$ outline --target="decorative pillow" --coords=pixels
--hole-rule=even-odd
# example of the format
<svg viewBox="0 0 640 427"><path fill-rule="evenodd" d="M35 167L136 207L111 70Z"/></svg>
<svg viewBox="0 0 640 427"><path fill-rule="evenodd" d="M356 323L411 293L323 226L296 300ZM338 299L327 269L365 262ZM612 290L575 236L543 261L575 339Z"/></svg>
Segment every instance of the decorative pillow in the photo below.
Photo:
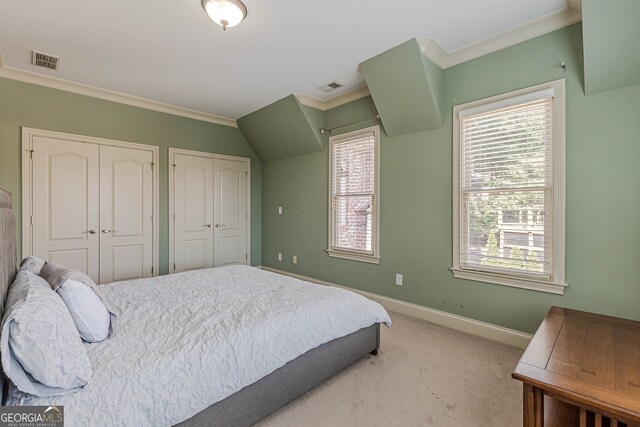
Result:
<svg viewBox="0 0 640 427"><path fill-rule="evenodd" d="M34 274L38 275L45 262L44 260L38 257L30 256L25 258L21 261L20 270L26 270L31 272Z"/></svg>
<svg viewBox="0 0 640 427"><path fill-rule="evenodd" d="M82 338L88 342L98 342L112 336L115 326L116 313L104 299L94 281L87 275L79 271L71 269L52 263L47 262L41 269L40 274L60 296L65 303Z"/></svg>
<svg viewBox="0 0 640 427"><path fill-rule="evenodd" d="M9 291L7 311L3 320L0 342L0 350L2 365L6 374L20 391L40 397L59 395L68 393L86 385L92 376L91 363L67 308L63 302L44 279L26 270L20 270Z"/></svg>
<svg viewBox="0 0 640 427"><path fill-rule="evenodd" d="M88 342L98 342L106 339L110 336L111 315L96 292L82 282L70 279L67 279L58 287L56 291L68 308L77 329L83 339Z"/></svg>

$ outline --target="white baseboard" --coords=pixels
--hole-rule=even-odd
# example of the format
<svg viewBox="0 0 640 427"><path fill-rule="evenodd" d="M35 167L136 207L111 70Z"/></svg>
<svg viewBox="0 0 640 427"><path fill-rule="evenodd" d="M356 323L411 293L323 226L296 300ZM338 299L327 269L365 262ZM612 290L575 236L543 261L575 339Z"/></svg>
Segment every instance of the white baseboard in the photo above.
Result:
<svg viewBox="0 0 640 427"><path fill-rule="evenodd" d="M261 269L314 283L346 289L360 294L382 305L385 309L424 320L464 332L476 335L520 348L526 348L533 335L511 329L476 320L407 302L369 292L363 291L334 283L280 270L265 266L260 266Z"/></svg>

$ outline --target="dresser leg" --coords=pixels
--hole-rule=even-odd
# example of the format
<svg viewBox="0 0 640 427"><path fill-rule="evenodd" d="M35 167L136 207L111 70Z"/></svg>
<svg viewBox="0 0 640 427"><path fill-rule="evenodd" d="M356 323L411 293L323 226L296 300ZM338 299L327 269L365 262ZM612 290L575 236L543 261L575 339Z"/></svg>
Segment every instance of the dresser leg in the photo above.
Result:
<svg viewBox="0 0 640 427"><path fill-rule="evenodd" d="M596 413L595 416L595 427L602 427L602 415L598 413Z"/></svg>
<svg viewBox="0 0 640 427"><path fill-rule="evenodd" d="M544 427L544 395L542 389L527 384L523 384L523 427Z"/></svg>

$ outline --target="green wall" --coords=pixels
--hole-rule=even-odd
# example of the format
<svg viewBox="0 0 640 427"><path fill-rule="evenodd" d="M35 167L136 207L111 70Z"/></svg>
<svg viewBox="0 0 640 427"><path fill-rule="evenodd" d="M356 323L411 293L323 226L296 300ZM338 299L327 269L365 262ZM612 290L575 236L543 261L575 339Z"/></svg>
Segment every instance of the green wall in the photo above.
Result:
<svg viewBox="0 0 640 427"><path fill-rule="evenodd" d="M252 216L251 227L252 233L251 252L252 264L257 265L261 264L261 218L262 164L238 129L171 115L11 80L0 78L0 186L14 194L14 210L20 223L21 214L21 126L30 127L159 146L160 162L159 166L160 186L160 274L167 274L168 267L168 148L172 147L246 157L251 158L251 202ZM18 235L18 247L21 254L21 241Z"/></svg>
<svg viewBox="0 0 640 427"><path fill-rule="evenodd" d="M583 89L581 25L572 26L448 69L444 73L444 126L438 129L391 138L381 135L381 174L380 265L375 265L327 257L327 182L328 156L327 151L263 163L263 265L314 277L526 332L533 332L551 305L565 306L640 320L640 276L636 271L640 255L640 84L585 97ZM453 278L449 269L452 264L452 106L557 79L566 78L567 104L566 278L569 285L563 296ZM376 111L370 97L327 111L325 121L327 127L372 115ZM394 286L395 273L404 273L404 287ZM284 253L284 262L277 262L277 252ZM298 265L291 264L292 254L298 255ZM284 215L277 215L277 208L284 206ZM559 66L563 60L567 65L566 73Z"/></svg>
<svg viewBox="0 0 640 427"><path fill-rule="evenodd" d="M582 15L584 47L583 51L585 68L584 74L586 93L590 94L631 85L640 84L640 0L617 0L613 2L598 0L582 0Z"/></svg>

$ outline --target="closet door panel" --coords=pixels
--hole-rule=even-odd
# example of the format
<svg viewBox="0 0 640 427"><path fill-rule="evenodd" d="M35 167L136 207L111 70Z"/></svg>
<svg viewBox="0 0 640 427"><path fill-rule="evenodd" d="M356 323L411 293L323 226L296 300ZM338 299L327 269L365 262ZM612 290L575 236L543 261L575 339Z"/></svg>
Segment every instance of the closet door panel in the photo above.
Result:
<svg viewBox="0 0 640 427"><path fill-rule="evenodd" d="M248 171L246 162L215 159L214 184L215 227L214 242L215 266L234 264L248 264L247 247L247 177Z"/></svg>
<svg viewBox="0 0 640 427"><path fill-rule="evenodd" d="M48 261L58 263L81 271L98 280L98 257L99 197L98 192L99 172L99 148L94 145L54 138L34 137L32 159L32 254Z"/></svg>
<svg viewBox="0 0 640 427"><path fill-rule="evenodd" d="M153 220L152 216L153 192L152 152L118 147L100 146L100 279L101 283L152 276Z"/></svg>
<svg viewBox="0 0 640 427"><path fill-rule="evenodd" d="M174 272L213 267L213 176L214 164L213 159L194 156L176 154L174 158L174 182L169 185L174 185L174 248Z"/></svg>

